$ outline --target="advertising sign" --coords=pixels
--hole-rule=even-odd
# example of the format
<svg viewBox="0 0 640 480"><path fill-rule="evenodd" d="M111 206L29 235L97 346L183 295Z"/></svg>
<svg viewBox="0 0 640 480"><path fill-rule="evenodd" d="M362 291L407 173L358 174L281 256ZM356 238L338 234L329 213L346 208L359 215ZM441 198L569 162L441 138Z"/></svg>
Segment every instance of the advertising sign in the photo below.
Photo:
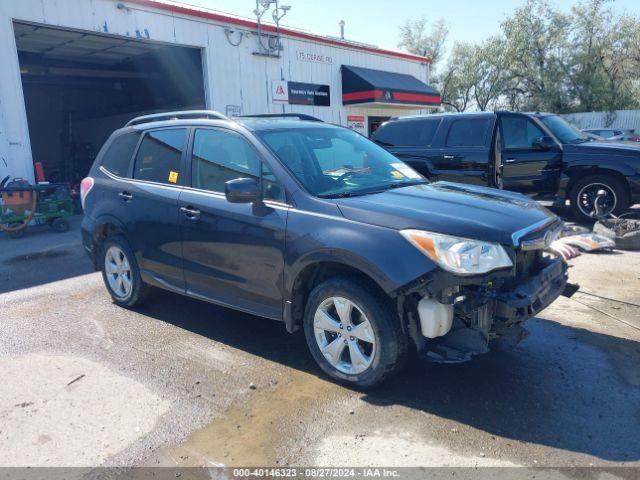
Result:
<svg viewBox="0 0 640 480"><path fill-rule="evenodd" d="M272 81L272 102L277 103L288 103L289 99L289 91L287 86L287 82L283 80Z"/></svg>
<svg viewBox="0 0 640 480"><path fill-rule="evenodd" d="M348 128L349 128L362 134L362 135L366 135L365 122L365 117L358 115L347 115L347 124Z"/></svg>
<svg viewBox="0 0 640 480"><path fill-rule="evenodd" d="M330 106L330 89L329 85L324 85L296 82L288 82L288 96L289 104L302 105L325 106Z"/></svg>

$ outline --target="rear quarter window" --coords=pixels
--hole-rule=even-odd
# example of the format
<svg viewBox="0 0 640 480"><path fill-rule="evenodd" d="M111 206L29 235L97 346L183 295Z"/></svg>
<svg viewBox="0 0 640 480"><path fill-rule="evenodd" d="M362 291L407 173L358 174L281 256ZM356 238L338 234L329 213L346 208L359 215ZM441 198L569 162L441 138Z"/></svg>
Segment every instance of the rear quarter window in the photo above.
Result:
<svg viewBox="0 0 640 480"><path fill-rule="evenodd" d="M384 146L429 146L433 141L437 129L441 121L438 117L433 119L407 120L394 121L386 123L377 130L372 137L373 140Z"/></svg>
<svg viewBox="0 0 640 480"><path fill-rule="evenodd" d="M135 179L168 184L176 184L180 183L181 165L181 158L186 144L186 128L150 131L145 134L136 155L134 174Z"/></svg>
<svg viewBox="0 0 640 480"><path fill-rule="evenodd" d="M484 146L486 137L490 123L488 119L460 119L452 122L447 137L446 146L451 147L471 147Z"/></svg>
<svg viewBox="0 0 640 480"><path fill-rule="evenodd" d="M133 154L140 137L140 132L132 132L118 136L111 142L102 158L101 166L114 175L122 177L127 177L129 172L129 168Z"/></svg>

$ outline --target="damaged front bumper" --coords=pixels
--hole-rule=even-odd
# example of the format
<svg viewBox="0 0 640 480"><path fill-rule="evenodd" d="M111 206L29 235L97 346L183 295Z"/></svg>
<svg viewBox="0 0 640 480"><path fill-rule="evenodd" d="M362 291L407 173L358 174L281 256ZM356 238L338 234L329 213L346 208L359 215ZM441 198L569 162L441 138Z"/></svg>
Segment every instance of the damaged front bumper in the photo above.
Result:
<svg viewBox="0 0 640 480"><path fill-rule="evenodd" d="M472 356L488 352L489 340L499 338L516 343L524 338L529 333L521 326L524 321L536 315L563 294L570 296L576 291L577 287L568 283L567 264L559 257L555 258L543 257L541 251L526 273L516 277L516 269L506 276L504 272L473 279L463 279L458 286L451 277L430 279L423 284L421 288L405 296L404 308L409 318L409 331L422 355L429 360L442 363L455 363L469 360Z"/></svg>

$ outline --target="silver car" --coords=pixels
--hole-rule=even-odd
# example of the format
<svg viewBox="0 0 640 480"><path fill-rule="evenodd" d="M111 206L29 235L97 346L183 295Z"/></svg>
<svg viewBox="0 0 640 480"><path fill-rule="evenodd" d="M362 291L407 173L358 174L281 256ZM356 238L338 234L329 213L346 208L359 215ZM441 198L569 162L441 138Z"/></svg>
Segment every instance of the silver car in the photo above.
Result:
<svg viewBox="0 0 640 480"><path fill-rule="evenodd" d="M584 129L581 131L588 133L596 135L608 140L631 141L640 142L640 136L632 129L623 129L601 128L592 128L588 129Z"/></svg>

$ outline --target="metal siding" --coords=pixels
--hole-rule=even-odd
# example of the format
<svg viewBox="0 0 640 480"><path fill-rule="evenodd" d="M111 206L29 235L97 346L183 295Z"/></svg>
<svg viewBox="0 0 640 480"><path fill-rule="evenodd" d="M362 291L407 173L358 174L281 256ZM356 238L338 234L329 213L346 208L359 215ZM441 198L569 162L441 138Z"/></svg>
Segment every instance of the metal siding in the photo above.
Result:
<svg viewBox="0 0 640 480"><path fill-rule="evenodd" d="M395 116L427 112L419 109L342 107L340 68L342 64L406 73L428 82L428 64L406 59L351 49L344 46L327 44L305 39L290 37L282 37L284 49L280 59L257 56L253 54L257 47L257 37L254 32L237 47L230 45L224 33L224 24L126 3L130 10L119 10L115 0L22 0L18 2L0 2L0 24L11 28L0 28L0 59L6 68L0 69L0 156L8 158L9 168L0 159L0 179L7 174L34 179L25 108L11 20L15 19L54 26L133 37L150 35L148 40L202 48L207 103L211 108L224 112L227 105L241 105L243 113L282 112L283 106L270 102L271 80L285 80L331 85L331 107L284 105L284 111L310 114L326 121L346 125L347 115ZM296 54L298 50L329 55L334 59L332 65L298 60ZM234 26L236 32L246 29Z"/></svg>
<svg viewBox="0 0 640 480"><path fill-rule="evenodd" d="M619 110L614 112L592 112L569 114L563 116L581 129L594 128L633 129L640 132L640 110Z"/></svg>

